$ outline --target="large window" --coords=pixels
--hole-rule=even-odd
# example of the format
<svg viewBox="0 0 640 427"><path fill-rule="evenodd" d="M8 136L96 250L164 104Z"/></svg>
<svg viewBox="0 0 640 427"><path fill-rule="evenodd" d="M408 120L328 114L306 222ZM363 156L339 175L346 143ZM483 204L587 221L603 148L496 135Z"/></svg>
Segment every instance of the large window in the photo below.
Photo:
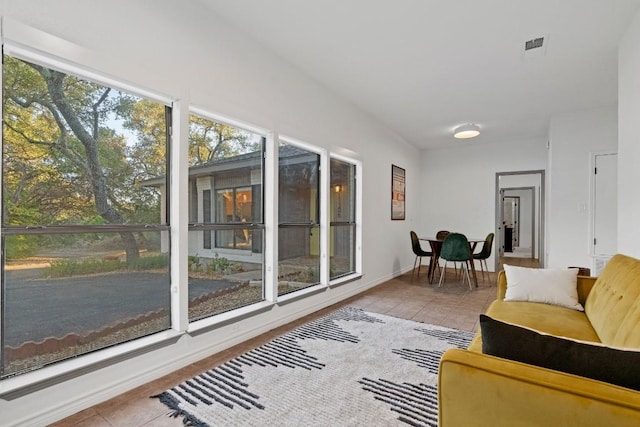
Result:
<svg viewBox="0 0 640 427"><path fill-rule="evenodd" d="M330 164L330 280L356 272L356 165L339 159L332 158Z"/></svg>
<svg viewBox="0 0 640 427"><path fill-rule="evenodd" d="M196 320L264 300L263 273L263 233L264 225L262 200L263 182L264 136L248 130L206 117L204 113L190 115L189 140L189 188L193 188L189 197L196 198L189 203L190 209L197 209L188 216L197 220L189 226L189 290L190 298L189 319Z"/></svg>
<svg viewBox="0 0 640 427"><path fill-rule="evenodd" d="M320 244L319 189L320 155L291 143L281 142L279 146L278 201L278 239L279 257L278 294L280 295L299 290L320 282Z"/></svg>
<svg viewBox="0 0 640 427"><path fill-rule="evenodd" d="M154 333L170 328L170 293L168 235L165 207L166 197L156 187L145 185L146 180L167 176L168 125L172 109L165 103L123 91L113 85L87 80L78 74L50 68L43 63L3 55L2 227L1 352L0 375L5 377L35 369L44 365Z"/></svg>
<svg viewBox="0 0 640 427"><path fill-rule="evenodd" d="M284 138L267 147L266 132L190 108L188 131L176 132L180 144L188 134L188 165L170 156L172 103L160 96L42 56L15 48L3 57L1 244L2 281L0 288L0 380L97 350L136 340L132 348L173 334L156 334L172 328L185 332L182 313L170 313L188 306L188 319L195 329L236 315L231 312L207 322L203 319L237 310L244 314L281 296L355 274L359 268L356 164L313 146ZM188 223L188 240L170 241L169 208L172 193L178 197L187 192L187 205L171 211L174 231ZM265 183L278 183L276 188L268 187L270 214L276 214L267 235L264 208ZM270 273L265 287L265 251L277 266L278 277ZM185 251L171 257L171 248L181 248L187 243ZM170 265L179 279L171 284ZM173 153L180 153L181 145L174 145ZM174 183L170 177L186 177ZM102 354L118 353L115 348ZM187 257L188 271L182 268Z"/></svg>

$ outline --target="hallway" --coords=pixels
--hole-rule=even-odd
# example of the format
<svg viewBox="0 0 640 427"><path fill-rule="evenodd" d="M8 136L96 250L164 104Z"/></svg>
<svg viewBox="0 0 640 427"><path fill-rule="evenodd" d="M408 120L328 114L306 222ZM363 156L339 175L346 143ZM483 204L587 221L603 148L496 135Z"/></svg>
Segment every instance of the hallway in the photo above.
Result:
<svg viewBox="0 0 640 427"><path fill-rule="evenodd" d="M500 269L504 269L502 267L504 264L523 267L534 268L540 268L539 260L531 258L509 257L506 256L501 258L500 263Z"/></svg>

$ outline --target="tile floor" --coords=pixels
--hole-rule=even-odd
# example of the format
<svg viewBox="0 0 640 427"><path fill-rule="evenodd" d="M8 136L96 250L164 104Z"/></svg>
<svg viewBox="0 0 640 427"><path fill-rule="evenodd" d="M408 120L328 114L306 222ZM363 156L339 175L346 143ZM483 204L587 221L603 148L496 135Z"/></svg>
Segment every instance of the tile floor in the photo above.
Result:
<svg viewBox="0 0 640 427"><path fill-rule="evenodd" d="M472 331L478 327L478 317L496 297L495 274L491 272L484 280L478 270L479 287L473 290L447 273L447 281L439 288L426 282L426 267L422 267L419 279L411 280L411 272L382 284L359 295L274 330L179 370L171 374L71 416L54 424L55 427L105 427L122 426L141 427L182 426L182 419L168 417L169 410L156 399L150 397L202 372L218 365L242 353L258 346L300 325L345 305L355 306L369 311L431 324ZM517 259L509 259L504 262L516 265L527 265L527 260Z"/></svg>

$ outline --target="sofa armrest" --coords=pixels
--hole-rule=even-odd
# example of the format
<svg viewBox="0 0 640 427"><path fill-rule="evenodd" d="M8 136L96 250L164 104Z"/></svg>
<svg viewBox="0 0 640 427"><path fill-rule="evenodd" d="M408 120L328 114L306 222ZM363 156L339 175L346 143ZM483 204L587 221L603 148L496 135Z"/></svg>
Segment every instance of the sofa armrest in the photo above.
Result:
<svg viewBox="0 0 640 427"><path fill-rule="evenodd" d="M640 426L640 392L581 377L465 350L452 349L445 352L440 363L438 390L439 394L439 427L478 426L560 426L564 425L597 426L609 425L622 426Z"/></svg>
<svg viewBox="0 0 640 427"><path fill-rule="evenodd" d="M497 282L497 299L499 300L503 300L506 294L507 281L506 280L506 274L504 270L502 270L498 273Z"/></svg>
<svg viewBox="0 0 640 427"><path fill-rule="evenodd" d="M584 276L577 276L577 282L578 298L580 303L584 306L588 295L591 290L597 279L596 277ZM501 300L505 298L507 284L506 275L504 270L499 272L497 280L497 299Z"/></svg>
<svg viewBox="0 0 640 427"><path fill-rule="evenodd" d="M586 299L597 279L596 277L586 276L577 276L577 282L578 298L580 303L584 306Z"/></svg>

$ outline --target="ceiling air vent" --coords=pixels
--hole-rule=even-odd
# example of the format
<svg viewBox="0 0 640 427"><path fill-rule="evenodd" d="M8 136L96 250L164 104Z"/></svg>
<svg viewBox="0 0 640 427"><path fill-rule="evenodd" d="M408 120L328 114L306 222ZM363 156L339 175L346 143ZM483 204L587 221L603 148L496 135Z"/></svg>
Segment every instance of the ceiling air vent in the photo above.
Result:
<svg viewBox="0 0 640 427"><path fill-rule="evenodd" d="M549 34L541 34L539 33L531 37L526 38L524 43L525 47L523 53L525 59L543 56L545 55L548 48L549 40Z"/></svg>
<svg viewBox="0 0 640 427"><path fill-rule="evenodd" d="M543 45L544 41L544 37L537 37L539 38L532 39L525 42L525 51L528 51L534 49L541 48Z"/></svg>

